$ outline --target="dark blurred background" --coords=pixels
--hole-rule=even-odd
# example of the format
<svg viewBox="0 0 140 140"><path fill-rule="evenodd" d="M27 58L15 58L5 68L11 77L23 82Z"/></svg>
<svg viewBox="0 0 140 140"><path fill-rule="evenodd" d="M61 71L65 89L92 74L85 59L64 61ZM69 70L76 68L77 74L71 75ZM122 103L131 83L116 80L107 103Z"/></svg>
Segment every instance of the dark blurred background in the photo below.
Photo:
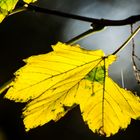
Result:
<svg viewBox="0 0 140 140"><path fill-rule="evenodd" d="M13 73L23 65L22 59L29 57L29 56L44 53L51 51L51 45L55 44L59 41L65 42L69 40L73 37L89 29L90 27L90 23L83 22L75 20L52 16L46 14L33 12L24 12L9 17L4 20L0 25L0 83L1 85L13 77ZM132 122L125 131L121 131L117 134L109 138L105 138L91 132L88 128L84 123L80 114L79 106L76 108L69 112L66 116L56 123L51 122L41 127L32 130L27 133L25 132L24 127L21 116L22 109L26 104L15 103L6 99L3 99L3 95L0 95L0 140L52 140L56 139L61 140L102 140L106 139L113 140L125 140L139 139L140 125L140 121L136 121L132 120ZM136 14L140 14L140 0L120 0L122 1L114 0L38 0L37 5L45 8L54 9L66 12L94 18L123 19ZM78 42L83 47L89 49L103 49L106 54L108 54L112 52L118 48L130 34L130 26L123 26L121 27L108 27L103 31ZM131 45L128 45L122 52L118 54L118 60L111 66L110 70L110 74L113 79L122 87L122 82L121 73L123 74L124 80L124 87L133 91L137 92L138 95L140 95L140 89L135 79L134 75L132 71L131 52ZM135 38L136 50L138 55L140 56L140 33ZM140 23L140 22L134 25L135 29Z"/></svg>

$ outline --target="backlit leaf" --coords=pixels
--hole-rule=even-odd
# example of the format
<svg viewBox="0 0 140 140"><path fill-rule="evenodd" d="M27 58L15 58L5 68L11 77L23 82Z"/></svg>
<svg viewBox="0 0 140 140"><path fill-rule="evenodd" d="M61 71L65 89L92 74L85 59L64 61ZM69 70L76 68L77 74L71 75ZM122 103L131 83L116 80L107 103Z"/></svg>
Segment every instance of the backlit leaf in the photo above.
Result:
<svg viewBox="0 0 140 140"><path fill-rule="evenodd" d="M80 107L82 114L84 120L92 131L98 133L102 135L106 135L107 137L114 134L118 132L119 129L123 129L127 127L131 120L131 118L136 119L140 116L140 101L139 97L138 97L131 92L119 87L111 78L109 78L107 70L108 69L108 65L111 64L112 60L114 59L110 58L115 56L110 56L102 59L102 62L101 62L94 68L92 70L80 83L79 86L79 90L80 92L77 91L77 96L76 94L77 102L80 106Z"/></svg>
<svg viewBox="0 0 140 140"><path fill-rule="evenodd" d="M33 3L37 1L38 0L22 0L25 2L29 4L29 3Z"/></svg>
<svg viewBox="0 0 140 140"><path fill-rule="evenodd" d="M77 96L78 103L80 104L80 107L82 114L84 120L92 131L108 137L109 136L114 134L118 132L119 129L122 129L127 128L128 124L130 124L131 118L136 119L140 116L140 102L139 98L131 93L131 92L121 88L110 78L106 76L104 84L103 82L103 84L99 82L87 80L84 79L80 84L82 84L78 86L82 89L78 89L81 91Z"/></svg>
<svg viewBox="0 0 140 140"><path fill-rule="evenodd" d="M53 46L53 51L49 53L35 56L32 56L25 60L24 60L27 64L15 73L16 77L16 78L13 83L14 86L10 88L6 96L7 97L14 100L22 102L26 102L29 100L35 99L48 89L54 89L58 87L69 89L68 88L61 85L69 83L68 84L67 86L72 86L87 75L93 68L94 67L101 61L104 54L101 50L95 51L89 51L81 49L80 49L79 45L71 46L60 43L56 44L58 45Z"/></svg>
<svg viewBox="0 0 140 140"><path fill-rule="evenodd" d="M11 13L13 9L14 9L16 5L19 0L0 0L0 24L6 16L10 13ZM22 0L25 2L29 4L29 3L37 1L38 0Z"/></svg>
<svg viewBox="0 0 140 140"><path fill-rule="evenodd" d="M80 49L79 45L71 46L60 43L56 44L58 45L53 46L53 51L47 54L40 55L31 57L24 61L27 63L24 67L20 69L15 73L16 77L12 84L13 86L7 91L6 98L21 102L26 102L33 99L27 106L24 113L25 117L24 122L27 130L37 126L46 123L51 120L56 120L65 114L67 109L75 104L75 100L76 90L79 82L100 62L104 54L101 50L95 51L89 51Z"/></svg>
<svg viewBox="0 0 140 140"><path fill-rule="evenodd" d="M3 20L8 14L10 12L14 9L18 1L19 0L0 0L0 22L4 21Z"/></svg>
<svg viewBox="0 0 140 140"><path fill-rule="evenodd" d="M111 80L108 76L108 67L117 57L113 55L105 56L104 55L103 51L99 50L95 51L81 49L79 45L70 46L59 42L52 47L53 51L49 53L36 56L32 56L25 60L27 64L15 73L16 79L9 85L11 86L8 91L5 97L9 99L14 100L17 102L29 102L25 108L23 113L24 117L24 123L27 131L38 126L40 126L52 120L57 121L62 117L71 109L75 106L79 104L84 120L92 131L109 136L116 133L120 128L126 128L130 122L131 118L135 119L140 116L140 107L139 98L133 95L132 93L121 88Z"/></svg>
<svg viewBox="0 0 140 140"><path fill-rule="evenodd" d="M9 11L13 10L14 9L16 4L18 1L19 0L0 0L0 6L1 8L6 10Z"/></svg>

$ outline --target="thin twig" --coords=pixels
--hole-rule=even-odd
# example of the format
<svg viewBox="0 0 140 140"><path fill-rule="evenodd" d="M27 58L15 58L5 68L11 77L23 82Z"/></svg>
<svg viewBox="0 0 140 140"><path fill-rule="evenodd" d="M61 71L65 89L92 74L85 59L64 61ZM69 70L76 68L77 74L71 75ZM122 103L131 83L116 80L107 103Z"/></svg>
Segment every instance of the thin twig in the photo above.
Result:
<svg viewBox="0 0 140 140"><path fill-rule="evenodd" d="M23 6L23 7L18 8L14 10L10 13L7 15L9 16L22 12L29 10L26 8L28 7Z"/></svg>
<svg viewBox="0 0 140 140"><path fill-rule="evenodd" d="M102 26L98 26L98 25L94 27L93 28L88 30L73 38L71 40L67 41L68 42L66 43L71 45L78 41L82 40L80 39L84 39L84 38L89 36L95 33L103 30L104 29L104 25L102 28Z"/></svg>
<svg viewBox="0 0 140 140"><path fill-rule="evenodd" d="M133 37L132 42L132 62L134 74L136 78L138 84L140 84L140 68L139 70L135 61L135 58L139 60L140 61L139 57L135 54L135 42ZM131 35L133 32L133 26L131 23Z"/></svg>
<svg viewBox="0 0 140 140"><path fill-rule="evenodd" d="M128 38L117 50L112 53L112 55L115 55L116 54L126 47L127 45L135 36L140 30L140 25Z"/></svg>

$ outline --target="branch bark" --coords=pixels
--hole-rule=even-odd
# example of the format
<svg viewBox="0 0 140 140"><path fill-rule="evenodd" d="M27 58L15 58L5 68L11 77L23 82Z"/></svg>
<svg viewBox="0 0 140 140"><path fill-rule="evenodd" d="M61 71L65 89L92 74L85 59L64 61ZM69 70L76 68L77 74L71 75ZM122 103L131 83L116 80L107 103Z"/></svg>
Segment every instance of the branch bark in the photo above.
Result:
<svg viewBox="0 0 140 140"><path fill-rule="evenodd" d="M62 17L69 18L73 19L87 22L91 22L93 25L104 26L123 26L133 24L139 21L140 21L140 15L134 15L129 17L125 19L119 20L114 20L104 19L100 19L88 17L80 16L81 15L76 15L72 14L59 11L55 10L48 9L46 8L42 8L34 5L28 4L27 9L31 11L39 12L52 15L58 16Z"/></svg>

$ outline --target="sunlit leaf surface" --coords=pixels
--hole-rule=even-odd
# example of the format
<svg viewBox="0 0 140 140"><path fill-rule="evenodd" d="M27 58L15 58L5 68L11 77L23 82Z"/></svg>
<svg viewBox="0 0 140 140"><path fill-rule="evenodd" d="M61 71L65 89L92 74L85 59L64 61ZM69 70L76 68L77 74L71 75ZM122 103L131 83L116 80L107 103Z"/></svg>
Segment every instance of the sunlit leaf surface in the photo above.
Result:
<svg viewBox="0 0 140 140"><path fill-rule="evenodd" d="M52 120L57 121L62 117L72 108L76 105L80 105L80 107L84 121L88 124L89 128L94 132L97 132L104 135L109 136L116 133L121 128L126 128L130 122L131 118L135 119L140 116L140 105L139 98L131 93L131 92L121 88L114 82L108 76L108 67L117 57L113 55L105 56L104 55L103 51L99 50L95 51L81 49L79 45L70 46L59 42L53 46L52 45L53 51L49 53L36 56L32 56L25 60L27 64L15 73L16 78L12 83L10 88L7 93L5 97L18 102L29 102L25 108L23 113L24 117L24 123L27 131L38 126L40 126Z"/></svg>
<svg viewBox="0 0 140 140"><path fill-rule="evenodd" d="M29 4L29 3L33 3L37 1L38 0L22 0L25 2Z"/></svg>
<svg viewBox="0 0 140 140"><path fill-rule="evenodd" d="M0 24L6 16L10 13L11 13L13 9L14 9L16 5L19 0L0 0ZM25 2L29 4L29 3L37 1L38 0L22 0Z"/></svg>
<svg viewBox="0 0 140 140"><path fill-rule="evenodd" d="M99 82L87 80L83 80L79 86L80 87L80 91L84 91L77 94L77 98L78 102L79 103L83 118L86 123L93 132L96 132L102 135L109 136L114 134L118 132L119 129L121 129L125 128L130 124L131 118L135 119L139 117L140 115L140 102L139 98L131 93L131 92L121 88L110 78L106 77L104 82L103 84Z"/></svg>
<svg viewBox="0 0 140 140"><path fill-rule="evenodd" d="M8 12L11 12L15 7L18 1L19 0L0 0L0 22L2 22L4 18L8 15Z"/></svg>

